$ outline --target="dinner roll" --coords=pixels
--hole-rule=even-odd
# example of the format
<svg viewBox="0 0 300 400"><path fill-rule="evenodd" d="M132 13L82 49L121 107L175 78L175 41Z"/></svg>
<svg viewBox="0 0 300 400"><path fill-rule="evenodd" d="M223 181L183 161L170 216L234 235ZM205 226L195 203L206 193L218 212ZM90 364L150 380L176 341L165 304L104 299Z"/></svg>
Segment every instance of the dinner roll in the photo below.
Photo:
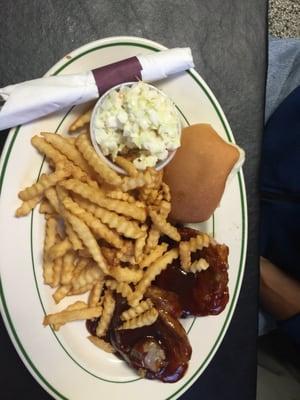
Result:
<svg viewBox="0 0 300 400"><path fill-rule="evenodd" d="M170 217L173 221L182 223L195 222L200 222L208 219L219 204L224 191L227 178L230 173L240 158L240 153L238 147L230 144L223 140L209 124L196 124L183 129L181 140L181 147L178 149L174 158L164 169L164 181L170 186L172 200L171 198L172 207Z"/></svg>

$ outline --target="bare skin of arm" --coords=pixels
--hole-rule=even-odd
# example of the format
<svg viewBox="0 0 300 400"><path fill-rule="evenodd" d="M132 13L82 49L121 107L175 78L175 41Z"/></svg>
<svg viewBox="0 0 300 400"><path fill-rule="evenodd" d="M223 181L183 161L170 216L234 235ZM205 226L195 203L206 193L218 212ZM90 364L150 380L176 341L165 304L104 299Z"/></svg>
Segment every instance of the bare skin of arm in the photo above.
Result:
<svg viewBox="0 0 300 400"><path fill-rule="evenodd" d="M260 260L260 297L263 308L277 319L280 320L285 320L299 313L300 313L300 282L292 278L265 258L261 257Z"/></svg>

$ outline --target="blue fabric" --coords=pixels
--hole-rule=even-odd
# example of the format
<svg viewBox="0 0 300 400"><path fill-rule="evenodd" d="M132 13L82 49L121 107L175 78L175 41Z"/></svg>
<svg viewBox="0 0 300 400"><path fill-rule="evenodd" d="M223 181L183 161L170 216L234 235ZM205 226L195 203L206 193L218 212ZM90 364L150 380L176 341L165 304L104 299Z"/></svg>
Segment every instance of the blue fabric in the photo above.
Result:
<svg viewBox="0 0 300 400"><path fill-rule="evenodd" d="M300 181L299 177L300 169L300 86L298 86L280 105L271 117L266 125L263 139L262 152L261 177L261 190L276 193L284 193L298 195L300 200Z"/></svg>
<svg viewBox="0 0 300 400"><path fill-rule="evenodd" d="M268 67L267 82L266 93L265 120L266 122L273 113L282 102L300 83L300 38L277 38L269 35L268 58L269 58Z"/></svg>
<svg viewBox="0 0 300 400"><path fill-rule="evenodd" d="M294 149L294 143L299 143L300 131L294 132L293 124L297 117L297 109L294 105L293 96L286 101L284 105L277 107L300 85L300 38L280 39L269 36L268 63L268 69L266 91L265 120L267 122L265 136L262 148L261 181L261 186L269 195L264 194L261 204L261 254L283 269L288 271L294 276L299 278L298 263L294 264L296 248L300 249L299 222L299 202L291 200L297 194L298 188L297 177L300 173L298 166L300 161L297 157L297 149ZM267 313L260 311L259 316L259 335L265 334L276 328L276 321ZM288 185L290 175L292 175L292 185ZM292 163L289 162L290 158L289 151L294 159ZM287 192L291 196L289 201L286 200ZM277 200L270 198L270 192L273 197L277 196ZM300 107L298 102L298 113L300 113ZM284 115L287 110L288 118ZM281 126L280 130L277 124Z"/></svg>
<svg viewBox="0 0 300 400"><path fill-rule="evenodd" d="M283 332L294 340L295 343L300 346L300 314L298 314L287 320L279 322L279 326L282 331Z"/></svg>
<svg viewBox="0 0 300 400"><path fill-rule="evenodd" d="M300 85L287 97L270 118L266 126L262 147L261 176L261 189L262 193L261 206L261 255L286 271L296 278L300 280L300 265L299 261L300 247Z"/></svg>

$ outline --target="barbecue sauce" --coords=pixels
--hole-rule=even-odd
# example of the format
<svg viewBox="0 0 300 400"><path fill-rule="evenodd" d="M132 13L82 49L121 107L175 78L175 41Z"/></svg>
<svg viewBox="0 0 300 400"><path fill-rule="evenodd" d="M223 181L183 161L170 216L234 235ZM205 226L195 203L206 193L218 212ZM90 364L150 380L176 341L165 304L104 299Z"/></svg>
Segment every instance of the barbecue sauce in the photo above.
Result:
<svg viewBox="0 0 300 400"><path fill-rule="evenodd" d="M165 382L175 382L181 378L187 369L192 350L185 332L179 321L163 309L159 309L159 316L154 324L135 329L127 330L119 330L115 329L121 324L120 318L120 314L128 307L125 301L118 296L117 304L116 308L110 329L110 341L115 348L128 363L149 379L158 379ZM163 353L164 355L159 362L162 366L157 370L151 370L146 368L144 361L147 354L142 352L143 344L150 341L155 342L158 349L160 349L159 354ZM140 351L140 357L136 356Z"/></svg>
<svg viewBox="0 0 300 400"><path fill-rule="evenodd" d="M180 260L178 259L168 266L156 279L154 284L163 289L175 292L178 296L182 310L181 317L194 316L216 315L222 312L229 300L228 286L228 247L224 245L214 244L210 244L209 246L192 254L192 262L200 258L204 258L210 265L207 270L195 273L188 273L180 268ZM178 228L182 240L186 241L195 236L200 232L190 228ZM174 247L177 243L168 239L169 247ZM166 237L162 240L166 241Z"/></svg>
<svg viewBox="0 0 300 400"><path fill-rule="evenodd" d="M116 351L118 356L123 359L143 376L149 379L156 379L166 382L176 382L182 377L187 369L192 350L186 332L178 320L179 317L213 315L219 314L225 307L229 299L228 288L228 247L224 245L210 244L209 247L196 252L192 256L192 261L204 257L210 265L208 269L195 274L186 272L180 268L180 261L176 260L164 271L159 275L144 296L150 298L159 312L159 316L155 323L150 326L127 330L117 330L122 323L120 316L122 312L128 308L128 304L120 295L116 295L116 306L110 326L104 339L112 344ZM198 231L188 228L179 228L182 240L188 240L192 237L197 235ZM99 319L86 320L87 329L92 335L96 335L96 330ZM164 237L163 241L169 243L169 248L177 246L176 242Z"/></svg>

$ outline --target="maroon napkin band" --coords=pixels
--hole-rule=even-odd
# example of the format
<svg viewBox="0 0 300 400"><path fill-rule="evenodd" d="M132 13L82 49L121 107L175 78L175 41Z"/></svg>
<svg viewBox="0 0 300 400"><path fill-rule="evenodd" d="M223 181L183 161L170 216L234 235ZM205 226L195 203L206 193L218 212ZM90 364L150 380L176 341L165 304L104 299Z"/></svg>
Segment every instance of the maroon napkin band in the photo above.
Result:
<svg viewBox="0 0 300 400"><path fill-rule="evenodd" d="M97 87L98 88L99 96L106 92L110 88L124 82L137 81L142 79L141 74L142 67L137 57L133 57L114 63L92 70Z"/></svg>

